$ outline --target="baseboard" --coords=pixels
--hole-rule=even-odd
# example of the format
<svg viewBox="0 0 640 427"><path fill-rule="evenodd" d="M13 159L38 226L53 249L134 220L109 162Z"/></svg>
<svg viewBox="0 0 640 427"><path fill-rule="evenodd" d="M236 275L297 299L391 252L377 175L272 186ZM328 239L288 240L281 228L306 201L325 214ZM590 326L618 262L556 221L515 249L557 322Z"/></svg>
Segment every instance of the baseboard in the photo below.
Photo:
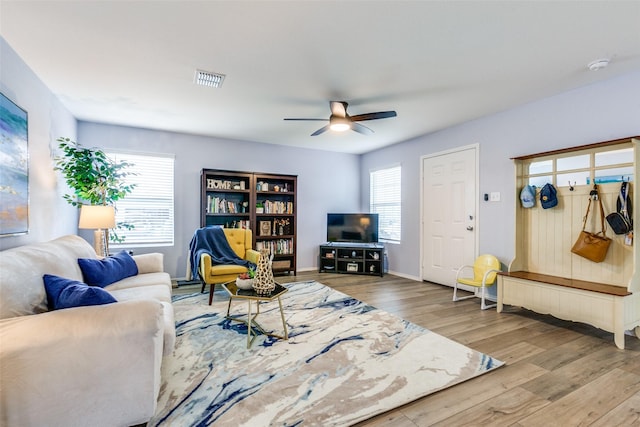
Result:
<svg viewBox="0 0 640 427"><path fill-rule="evenodd" d="M405 273L401 273L390 270L391 271L385 272L385 274L389 274L410 280L421 282L423 281L422 279L416 276L404 274Z"/></svg>
<svg viewBox="0 0 640 427"><path fill-rule="evenodd" d="M202 284L202 281L198 280L177 279L172 281L173 288L174 287L184 286L193 285L198 285Z"/></svg>

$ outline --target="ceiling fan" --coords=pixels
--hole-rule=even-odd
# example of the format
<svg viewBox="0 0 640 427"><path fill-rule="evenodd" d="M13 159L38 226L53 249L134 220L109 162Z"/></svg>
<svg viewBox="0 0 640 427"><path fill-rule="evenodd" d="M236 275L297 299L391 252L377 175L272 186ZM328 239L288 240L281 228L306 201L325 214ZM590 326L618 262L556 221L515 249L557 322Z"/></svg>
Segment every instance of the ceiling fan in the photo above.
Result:
<svg viewBox="0 0 640 427"><path fill-rule="evenodd" d="M374 134L373 130L357 122L395 117L397 116L396 111L388 111L367 113L351 116L347 113L348 103L343 101L330 101L331 114L329 119L311 118L286 118L283 120L298 121L329 121L329 124L312 133L311 136L317 136L329 130L339 131L345 131L349 129L365 135Z"/></svg>

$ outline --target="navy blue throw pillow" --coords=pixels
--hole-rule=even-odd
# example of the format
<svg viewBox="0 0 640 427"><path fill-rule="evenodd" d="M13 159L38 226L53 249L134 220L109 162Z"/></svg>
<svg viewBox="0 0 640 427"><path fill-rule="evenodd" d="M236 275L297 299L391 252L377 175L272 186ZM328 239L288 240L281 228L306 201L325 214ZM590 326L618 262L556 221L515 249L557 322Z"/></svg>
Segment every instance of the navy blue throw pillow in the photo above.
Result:
<svg viewBox="0 0 640 427"><path fill-rule="evenodd" d="M123 250L116 254L106 258L100 259L96 259L82 258L78 259L78 263L82 272L84 280L88 285L103 287L128 277L138 275L138 269L133 257Z"/></svg>
<svg viewBox="0 0 640 427"><path fill-rule="evenodd" d="M84 306L101 305L118 302L108 291L98 287L91 287L84 283L74 280L53 275L45 274L43 278L48 301L49 308L53 310Z"/></svg>

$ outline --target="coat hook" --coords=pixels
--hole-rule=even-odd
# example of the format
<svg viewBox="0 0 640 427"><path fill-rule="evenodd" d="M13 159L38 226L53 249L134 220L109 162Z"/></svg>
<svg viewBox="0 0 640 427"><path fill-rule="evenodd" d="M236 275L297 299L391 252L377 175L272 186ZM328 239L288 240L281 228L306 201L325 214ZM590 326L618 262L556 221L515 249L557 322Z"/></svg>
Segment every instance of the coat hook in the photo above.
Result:
<svg viewBox="0 0 640 427"><path fill-rule="evenodd" d="M576 181L575 180L573 186L569 180L568 184L569 182L569 189L570 191L574 191L575 190L574 186L576 185Z"/></svg>

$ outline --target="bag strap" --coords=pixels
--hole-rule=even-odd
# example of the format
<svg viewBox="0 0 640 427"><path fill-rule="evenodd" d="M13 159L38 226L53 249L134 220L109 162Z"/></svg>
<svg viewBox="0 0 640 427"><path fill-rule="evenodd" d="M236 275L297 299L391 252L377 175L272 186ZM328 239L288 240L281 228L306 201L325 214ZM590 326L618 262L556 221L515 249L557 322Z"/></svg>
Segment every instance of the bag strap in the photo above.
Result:
<svg viewBox="0 0 640 427"><path fill-rule="evenodd" d="M595 184L589 195L589 202L586 213L583 220L583 226L582 231L586 231L585 230L590 210L592 200L595 199L598 201L600 213L601 225L601 232L604 237L606 237L606 233L605 218L604 210L601 199L598 192L597 185Z"/></svg>
<svg viewBox="0 0 640 427"><path fill-rule="evenodd" d="M606 236L605 215L602 202L600 198L598 197L599 206L600 210L601 228L601 229L602 234L605 238Z"/></svg>
<svg viewBox="0 0 640 427"><path fill-rule="evenodd" d="M628 207L628 183L624 180L621 185L620 192L618 199L618 212L622 214L627 221L631 220L630 219L630 213Z"/></svg>

